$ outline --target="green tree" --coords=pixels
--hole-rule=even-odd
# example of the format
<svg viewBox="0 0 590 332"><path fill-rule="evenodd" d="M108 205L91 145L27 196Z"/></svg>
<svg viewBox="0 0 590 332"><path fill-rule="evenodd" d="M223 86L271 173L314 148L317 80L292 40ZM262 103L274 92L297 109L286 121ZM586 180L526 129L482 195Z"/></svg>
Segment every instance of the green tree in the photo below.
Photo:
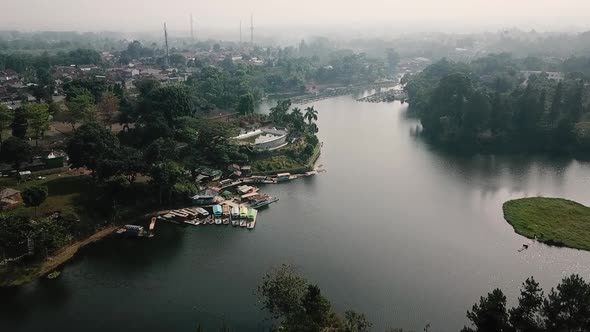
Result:
<svg viewBox="0 0 590 332"><path fill-rule="evenodd" d="M318 112L319 111L315 110L314 106L310 106L305 109L305 118L308 122L311 125L313 121L317 121L318 117Z"/></svg>
<svg viewBox="0 0 590 332"><path fill-rule="evenodd" d="M27 116L29 120L29 129L31 132L32 136L35 140L35 145L38 146L38 140L43 138L45 133L50 127L50 119L49 108L46 103L35 103L31 104L28 104L24 106Z"/></svg>
<svg viewBox="0 0 590 332"><path fill-rule="evenodd" d="M240 98L237 110L241 114L249 114L254 113L254 100L253 96L249 93L248 94L242 95Z"/></svg>
<svg viewBox="0 0 590 332"><path fill-rule="evenodd" d="M184 85L174 84L176 85L168 85L153 89L144 98L141 105L141 120L144 124L155 120L156 119L161 119L165 120L169 127L173 129L175 119L179 117L191 115L193 111L193 104L189 89Z"/></svg>
<svg viewBox="0 0 590 332"><path fill-rule="evenodd" d="M558 286L550 291L543 304L543 311L545 323L547 331L553 332L570 331L590 331L590 285L586 282L578 275L572 275L572 276L564 278Z"/></svg>
<svg viewBox="0 0 590 332"><path fill-rule="evenodd" d="M93 120L95 117L95 101L93 95L86 89L84 89L81 91L67 103L67 122L72 126L72 130L76 132L76 124L83 122L87 122Z"/></svg>
<svg viewBox="0 0 590 332"><path fill-rule="evenodd" d="M0 144L2 143L3 137L3 133L6 128L13 123L14 117L14 112L8 108L8 107L3 104L0 104Z"/></svg>
<svg viewBox="0 0 590 332"><path fill-rule="evenodd" d="M25 206L30 207L34 207L35 212L35 216L37 216L37 209L46 199L48 195L48 188L44 186L31 186L24 189L21 193L22 198Z"/></svg>
<svg viewBox="0 0 590 332"><path fill-rule="evenodd" d="M357 313L353 311L346 311L344 319L344 332L368 332L372 326L372 323L370 323L364 314Z"/></svg>
<svg viewBox="0 0 590 332"><path fill-rule="evenodd" d="M30 145L25 141L17 137L12 136L2 142L0 154L0 159L4 162L12 164L15 170L19 170L22 163L30 161L32 157L32 153Z"/></svg>
<svg viewBox="0 0 590 332"><path fill-rule="evenodd" d="M269 114L270 118L276 123L279 124L283 124L286 116L291 106L291 101L289 100L278 100L276 106L272 107Z"/></svg>
<svg viewBox="0 0 590 332"><path fill-rule="evenodd" d="M107 129L101 124L94 122L90 122L79 127L73 136L68 140L66 150L68 154L71 166L76 168L85 167L93 171L97 170L101 162L105 160L112 160L115 152L119 145L118 139Z"/></svg>
<svg viewBox="0 0 590 332"><path fill-rule="evenodd" d="M120 99L112 92L109 91L104 93L100 101L97 106L97 110L99 113L103 121L111 128L116 116L119 111Z"/></svg>
<svg viewBox="0 0 590 332"><path fill-rule="evenodd" d="M158 194L160 205L163 201L164 195L169 201L172 195L172 191L174 187L178 182L181 178L183 173L182 169L177 163L170 161L166 162L156 163L151 166L149 173L151 178L150 183L156 190Z"/></svg>
<svg viewBox="0 0 590 332"><path fill-rule="evenodd" d="M20 107L15 110L12 124L10 125L12 130L12 136L17 137L21 139L25 138L27 133L29 124L28 119L26 112L24 108Z"/></svg>
<svg viewBox="0 0 590 332"><path fill-rule="evenodd" d="M538 283L531 277L524 282L521 289L521 294L518 300L518 306L509 310L509 321L511 325L516 332L543 332L543 324L541 316L541 311L543 303L543 292Z"/></svg>
<svg viewBox="0 0 590 332"><path fill-rule="evenodd" d="M475 304L472 309L473 310L467 312L467 317L475 328L464 327L462 331L465 332L505 332L510 331L508 320L508 314L506 308L506 298L500 289L495 289L485 297L481 297L479 304Z"/></svg>

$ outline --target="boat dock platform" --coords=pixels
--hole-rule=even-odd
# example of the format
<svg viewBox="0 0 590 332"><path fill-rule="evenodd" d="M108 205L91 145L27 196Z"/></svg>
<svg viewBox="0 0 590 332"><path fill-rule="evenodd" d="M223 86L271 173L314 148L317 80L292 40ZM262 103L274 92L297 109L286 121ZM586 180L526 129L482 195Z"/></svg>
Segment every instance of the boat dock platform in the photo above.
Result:
<svg viewBox="0 0 590 332"><path fill-rule="evenodd" d="M258 210L249 206L231 201L225 201L223 203L209 207L191 208L186 208L169 211L161 214L157 217L152 218L150 226L155 225L155 220L160 219L176 224L184 224L193 226L216 225L220 225L224 226L231 225L244 227L251 230L255 228L257 218L258 214ZM221 215L214 215L219 208L226 212ZM243 210L243 213L231 213L226 211L235 211ZM206 211L205 214L201 211L197 213L198 209Z"/></svg>

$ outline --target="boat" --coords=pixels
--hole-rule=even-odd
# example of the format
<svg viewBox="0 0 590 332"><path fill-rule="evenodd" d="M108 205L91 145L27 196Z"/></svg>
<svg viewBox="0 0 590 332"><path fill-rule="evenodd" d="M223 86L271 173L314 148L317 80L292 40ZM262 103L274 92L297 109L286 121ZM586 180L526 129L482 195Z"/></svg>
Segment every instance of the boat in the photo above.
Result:
<svg viewBox="0 0 590 332"><path fill-rule="evenodd" d="M240 211L239 206L233 206L231 210L231 215L232 219L239 219L240 215Z"/></svg>
<svg viewBox="0 0 590 332"><path fill-rule="evenodd" d="M265 196L257 197L253 198L250 202L250 207L256 209L258 209L266 206L278 201L279 199L275 197L267 196L269 195L263 195Z"/></svg>
<svg viewBox="0 0 590 332"><path fill-rule="evenodd" d="M240 219L245 219L247 218L248 208L246 206L242 205L240 205L239 208L239 215Z"/></svg>
<svg viewBox="0 0 590 332"><path fill-rule="evenodd" d="M247 228L249 229L253 229L255 226L258 210L251 208L248 213L248 219Z"/></svg>
<svg viewBox="0 0 590 332"><path fill-rule="evenodd" d="M222 215L223 211L221 205L214 205L213 208L213 213L215 217L220 217Z"/></svg>
<svg viewBox="0 0 590 332"><path fill-rule="evenodd" d="M222 223L222 218L218 217L215 217L214 219L214 223L217 225L221 225Z"/></svg>
<svg viewBox="0 0 590 332"><path fill-rule="evenodd" d="M209 212L208 211L204 209L199 207L200 208L195 208L196 211L200 214L204 216L208 216L209 214Z"/></svg>
<svg viewBox="0 0 590 332"><path fill-rule="evenodd" d="M227 225L231 224L230 223L230 219L229 217L227 218L223 218L222 220L222 224Z"/></svg>
<svg viewBox="0 0 590 332"><path fill-rule="evenodd" d="M239 223L239 226L242 227L246 227L247 225L247 220L245 219L241 219Z"/></svg>
<svg viewBox="0 0 590 332"><path fill-rule="evenodd" d="M58 278L61 274L61 272L59 271L54 271L52 272L47 275L47 279L53 280L54 279Z"/></svg>
<svg viewBox="0 0 590 332"><path fill-rule="evenodd" d="M131 225L127 224L120 228L116 231L117 234L126 236L131 237L151 237L154 235L150 232L145 230L144 227L136 225Z"/></svg>
<svg viewBox="0 0 590 332"><path fill-rule="evenodd" d="M231 208L228 204L222 206L222 215L225 217L229 217L231 214Z"/></svg>
<svg viewBox="0 0 590 332"><path fill-rule="evenodd" d="M276 175L277 181L278 182L288 181L291 180L291 174L289 173L280 173Z"/></svg>
<svg viewBox="0 0 590 332"><path fill-rule="evenodd" d="M195 226L197 226L201 224L201 221L197 219L191 219L189 220L185 220L184 223L187 224Z"/></svg>

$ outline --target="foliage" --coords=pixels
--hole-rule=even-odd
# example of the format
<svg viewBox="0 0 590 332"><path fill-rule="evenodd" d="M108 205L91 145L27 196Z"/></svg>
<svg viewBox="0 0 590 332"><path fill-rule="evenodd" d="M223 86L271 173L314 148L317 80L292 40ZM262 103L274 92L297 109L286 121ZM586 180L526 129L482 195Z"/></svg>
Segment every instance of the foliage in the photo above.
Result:
<svg viewBox="0 0 590 332"><path fill-rule="evenodd" d="M513 200L505 202L503 206L504 216L507 221L513 226L516 232L529 238L535 238L539 241L549 244L564 246L580 249L590 250L590 208L569 200L554 198L533 197Z"/></svg>
<svg viewBox="0 0 590 332"><path fill-rule="evenodd" d="M48 195L48 188L44 186L40 186L31 186L24 189L21 193L22 198L25 206L30 207L35 207L35 215L36 213L36 208L42 204L46 200Z"/></svg>
<svg viewBox="0 0 590 332"><path fill-rule="evenodd" d="M8 107L3 104L0 104L0 143L2 142L4 129L6 128L13 123L14 117L14 112L8 108Z"/></svg>
<svg viewBox="0 0 590 332"><path fill-rule="evenodd" d="M119 145L117 138L107 129L102 125L95 122L91 122L82 125L68 141L66 150L68 154L70 163L74 168L85 167L95 172L103 161L112 159L115 150Z"/></svg>
<svg viewBox="0 0 590 332"><path fill-rule="evenodd" d="M238 106L237 107L237 111L241 114L249 114L254 113L254 99L252 95L253 94L248 93L240 97Z"/></svg>
<svg viewBox="0 0 590 332"><path fill-rule="evenodd" d="M35 140L37 145L38 139L42 138L50 126L50 119L49 108L46 103L32 103L24 106L27 118L28 118L28 127L31 132L32 136Z"/></svg>
<svg viewBox="0 0 590 332"><path fill-rule="evenodd" d="M71 98L69 102L67 102L67 122L72 126L72 130L76 129L75 125L81 122L86 122L90 121L94 119L95 107L95 100L90 91L86 89L78 90L75 96Z"/></svg>
<svg viewBox="0 0 590 332"><path fill-rule="evenodd" d="M420 117L424 136L436 143L458 149L483 150L542 151L587 154L587 132L584 122L590 109L590 90L584 85L584 80L566 75L563 80L552 80L544 73L525 76L519 72L527 65L506 54L495 54L478 59L468 64L451 62L444 59L428 67L420 73L404 79L406 83L405 88L410 101L410 111Z"/></svg>
<svg viewBox="0 0 590 332"><path fill-rule="evenodd" d="M103 95L98 104L97 109L103 120L107 125L111 126L115 118L115 117L119 110L120 101L118 97L114 93L109 91L104 94Z"/></svg>
<svg viewBox="0 0 590 332"><path fill-rule="evenodd" d="M27 115L25 109L21 107L15 110L13 120L11 124L12 136L23 139L25 139L29 124Z"/></svg>
<svg viewBox="0 0 590 332"><path fill-rule="evenodd" d="M25 162L29 162L32 157L32 153L30 145L25 141L19 138L13 136L3 141L1 145L0 158L3 162L13 164L15 169L18 170L21 164Z"/></svg>
<svg viewBox="0 0 590 332"><path fill-rule="evenodd" d="M155 189L158 194L159 202L161 203L165 200L170 201L172 197L174 187L180 180L183 175L182 168L177 163L170 161L157 163L151 166L149 173L151 178L150 183Z"/></svg>
<svg viewBox="0 0 590 332"><path fill-rule="evenodd" d="M481 297L479 304L475 304L471 311L467 311L467 317L470 321L472 326L463 328L463 332L494 332L498 331L519 332L533 332L588 331L590 327L590 285L577 275L572 275L565 278L545 297L538 283L531 277L523 283L517 307L506 310L506 298L500 289L496 289L485 297Z"/></svg>
<svg viewBox="0 0 590 332"><path fill-rule="evenodd" d="M168 85L151 89L148 94L144 96L140 106L141 113L139 121L144 124L154 121L164 121L170 128L174 127L174 122L176 118L193 114L193 105L189 89L183 85Z"/></svg>
<svg viewBox="0 0 590 332"><path fill-rule="evenodd" d="M286 331L311 331L362 332L367 332L372 325L364 315L351 311L346 311L343 318L334 312L330 302L323 296L319 287L315 285L309 284L307 280L296 273L291 266L283 264L265 275L258 289L258 293L262 307L269 312L277 324L277 330Z"/></svg>

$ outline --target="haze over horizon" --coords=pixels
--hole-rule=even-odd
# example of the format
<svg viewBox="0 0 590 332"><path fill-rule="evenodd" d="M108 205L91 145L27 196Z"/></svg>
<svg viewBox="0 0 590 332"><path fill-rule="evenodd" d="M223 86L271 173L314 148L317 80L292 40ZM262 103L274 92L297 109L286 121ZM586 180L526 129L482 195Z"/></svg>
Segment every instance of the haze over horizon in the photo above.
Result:
<svg viewBox="0 0 590 332"><path fill-rule="evenodd" d="M246 35L250 22L250 13L254 14L255 25L258 32L266 34L299 29L301 33L344 32L355 32L360 35L434 31L449 32L474 32L514 27L544 31L582 31L590 28L586 13L590 12L590 2L583 0L521 0L517 1L499 0L493 2L480 0L432 0L398 1L368 0L361 2L326 0L322 1L302 0L297 2L281 0L256 0L246 1L228 0L221 2L213 2L181 0L155 1L128 0L124 1L105 0L101 1L81 0L74 2L70 0L22 0L5 3L0 10L0 30L105 31L136 32L151 32L160 31L163 22L167 22L169 30L188 35L190 13L194 15L195 29L204 37L213 31L237 31L241 19Z"/></svg>

